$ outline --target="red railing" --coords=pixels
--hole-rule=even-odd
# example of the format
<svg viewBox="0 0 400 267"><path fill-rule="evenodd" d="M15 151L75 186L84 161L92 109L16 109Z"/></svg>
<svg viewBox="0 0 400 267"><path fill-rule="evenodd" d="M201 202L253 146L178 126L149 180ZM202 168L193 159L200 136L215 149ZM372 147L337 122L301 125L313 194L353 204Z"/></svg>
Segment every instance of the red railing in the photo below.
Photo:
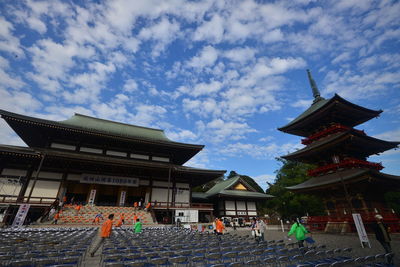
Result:
<svg viewBox="0 0 400 267"><path fill-rule="evenodd" d="M333 223L349 223L351 232L356 232L356 230L352 215L350 214L345 215L343 214L339 214L336 216L332 214L328 216L311 216L307 217L307 221L306 225L310 231L324 231L328 222ZM396 233L400 233L400 217L396 214L391 212L391 210L383 211L383 210L379 213L384 217L383 222L390 227L391 232ZM355 213L359 213L361 216L367 232L371 232L373 231L371 226L376 222L375 217L376 213L368 211L362 210L356 210Z"/></svg>
<svg viewBox="0 0 400 267"><path fill-rule="evenodd" d="M340 169L361 168L368 168L373 169L380 170L384 168L381 163L375 163L358 159L351 158L342 161L338 163L334 163L322 166L312 170L309 170L308 173L309 176L315 176Z"/></svg>
<svg viewBox="0 0 400 267"><path fill-rule="evenodd" d="M320 138L336 133L340 132L344 132L351 129L352 128L343 125L337 124L335 124L330 127L325 129L310 136L306 138L301 140L301 143L305 145L311 144L313 142L320 139ZM359 130L353 129L357 132L361 134L365 135L365 132L361 130Z"/></svg>

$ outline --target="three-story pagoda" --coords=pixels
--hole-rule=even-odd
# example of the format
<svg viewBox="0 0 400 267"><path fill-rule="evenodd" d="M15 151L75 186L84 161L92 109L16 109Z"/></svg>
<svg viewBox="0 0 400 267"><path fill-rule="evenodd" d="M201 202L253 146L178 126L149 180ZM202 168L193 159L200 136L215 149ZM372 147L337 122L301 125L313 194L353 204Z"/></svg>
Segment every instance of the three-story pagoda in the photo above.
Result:
<svg viewBox="0 0 400 267"><path fill-rule="evenodd" d="M390 142L369 136L362 130L353 128L373 118L378 117L382 110L371 110L352 103L335 94L332 98L328 99L321 97L318 88L309 71L307 70L314 98L312 105L304 112L285 126L279 128L280 131L298 136L305 137L302 142L306 147L282 157L287 160L312 164L317 167L309 171L310 179L300 184L287 188L295 192L303 192L318 195L323 199L328 216L324 225L327 231L348 231L351 213L360 213L365 221L370 221L376 213L382 214L389 220L399 220L393 210L389 209L385 202L385 193L392 191L400 192L400 177L379 172L384 167L379 163L370 162L366 159L371 155L378 154L391 149L397 148L400 142Z"/></svg>

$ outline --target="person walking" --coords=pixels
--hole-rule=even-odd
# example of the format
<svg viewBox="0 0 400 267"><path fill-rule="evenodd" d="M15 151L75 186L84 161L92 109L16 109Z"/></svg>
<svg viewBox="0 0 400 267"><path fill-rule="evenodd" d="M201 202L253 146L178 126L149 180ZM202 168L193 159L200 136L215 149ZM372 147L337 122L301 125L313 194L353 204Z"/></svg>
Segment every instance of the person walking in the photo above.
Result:
<svg viewBox="0 0 400 267"><path fill-rule="evenodd" d="M391 239L389 233L389 229L387 225L383 223L383 218L380 214L376 214L375 216L376 222L372 225L377 240L378 240L384 249L386 253L392 253L391 243L390 245ZM393 259L389 259L389 264L391 264Z"/></svg>
<svg viewBox="0 0 400 267"><path fill-rule="evenodd" d="M124 223L125 225L125 216L123 212L120 217L120 219L123 225Z"/></svg>
<svg viewBox="0 0 400 267"><path fill-rule="evenodd" d="M100 235L95 244L93 248L90 253L90 257L94 257L94 255L106 238L110 238L112 232L112 228L114 216L114 214L110 214L108 217L108 218L103 224L100 231Z"/></svg>
<svg viewBox="0 0 400 267"><path fill-rule="evenodd" d="M142 221L141 223L140 219L137 219L135 224L134 225L134 233L141 233L142 231Z"/></svg>
<svg viewBox="0 0 400 267"><path fill-rule="evenodd" d="M138 218L139 217L135 214L137 213L132 214L134 215L133 218L133 223L135 224L137 222Z"/></svg>
<svg viewBox="0 0 400 267"><path fill-rule="evenodd" d="M295 220L292 221L294 222L288 234L288 238L289 237L294 234L295 234L295 237L298 242L299 247L304 247L304 241L306 238L306 234L310 232L302 225L302 224Z"/></svg>
<svg viewBox="0 0 400 267"><path fill-rule="evenodd" d="M218 219L216 222L216 231L217 235L222 235L225 228L224 224L223 223L222 219Z"/></svg>

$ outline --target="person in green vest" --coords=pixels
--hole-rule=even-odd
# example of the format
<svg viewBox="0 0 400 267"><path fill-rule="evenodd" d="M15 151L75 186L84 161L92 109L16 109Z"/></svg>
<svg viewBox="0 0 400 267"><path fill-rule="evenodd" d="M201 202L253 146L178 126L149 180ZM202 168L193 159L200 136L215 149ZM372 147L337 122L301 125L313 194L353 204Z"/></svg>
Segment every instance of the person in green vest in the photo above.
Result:
<svg viewBox="0 0 400 267"><path fill-rule="evenodd" d="M306 238L306 234L310 232L300 223L296 220L293 220L294 222L288 234L288 237L294 234L295 234L295 237L298 242L299 247L304 247L304 241Z"/></svg>
<svg viewBox="0 0 400 267"><path fill-rule="evenodd" d="M135 224L134 225L134 232L137 233L141 233L142 229L142 222L140 222L140 219L137 219Z"/></svg>

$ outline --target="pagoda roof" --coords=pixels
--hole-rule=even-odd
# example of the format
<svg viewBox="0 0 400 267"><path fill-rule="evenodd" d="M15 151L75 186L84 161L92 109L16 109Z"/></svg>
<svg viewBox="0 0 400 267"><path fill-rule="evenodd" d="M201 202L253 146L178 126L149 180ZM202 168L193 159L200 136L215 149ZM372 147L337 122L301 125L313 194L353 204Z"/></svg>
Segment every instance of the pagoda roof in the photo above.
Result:
<svg viewBox="0 0 400 267"><path fill-rule="evenodd" d="M367 157L373 154L377 154L397 147L400 143L400 142L394 142L386 141L368 136L359 131L351 128L350 130L329 135L314 142L301 149L282 157L283 158L289 160L300 161L306 163L315 163L327 156L331 156L333 153L340 154L355 154L360 157Z"/></svg>
<svg viewBox="0 0 400 267"><path fill-rule="evenodd" d="M305 137L310 135L323 125L328 125L331 123L339 123L346 126L351 127L358 125L378 116L383 110L374 110L368 109L350 102L335 94L332 98L328 99L320 98L316 99L310 107L296 118L283 127L278 128L278 130L291 134Z"/></svg>
<svg viewBox="0 0 400 267"><path fill-rule="evenodd" d="M84 140L83 135L91 137L85 139L91 142L100 138L105 138L113 140L113 143L121 143L123 147L131 146L137 148L139 143L141 148L147 145L161 148L162 151L175 155L174 157L175 163L183 164L204 148L204 145L189 144L172 141L166 137L163 130L144 127L101 119L79 114L76 114L67 120L61 121L55 121L42 119L14 113L0 109L0 114L28 146L33 147L44 147L46 143L51 139L63 139L73 142L79 142ZM96 141L100 143L105 143L102 141ZM153 151L158 151L154 147Z"/></svg>
<svg viewBox="0 0 400 267"><path fill-rule="evenodd" d="M274 196L259 192L249 185L244 179L239 176L235 176L219 183L215 185L206 192L208 198L219 196L223 196L245 198L261 199L270 198ZM248 190L236 190L231 188L239 183L243 184Z"/></svg>
<svg viewBox="0 0 400 267"><path fill-rule="evenodd" d="M300 184L286 188L293 191L312 191L320 189L329 187L339 183L346 182L346 183L355 182L367 179L373 177L377 179L390 180L396 182L400 182L400 176L391 175L383 173L373 170L365 168L355 168L353 169L349 169L336 172L317 177L313 177L306 181Z"/></svg>
<svg viewBox="0 0 400 267"><path fill-rule="evenodd" d="M0 155L4 155L13 157L34 158L36 161L45 155L44 163L51 158L53 163L56 161L62 164L68 165L69 168L77 171L77 168L81 168L82 164L89 164L95 166L102 166L109 169L128 168L132 168L144 170L153 170L158 173L162 172L166 174L170 168L172 175L185 180L194 185L202 185L223 175L227 170L214 170L195 168L167 163L142 160L128 159L111 157L106 155L88 154L71 151L62 151L50 149L36 149L25 147L5 145L0 145ZM82 168L82 172L87 171ZM51 167L56 168L56 166Z"/></svg>

